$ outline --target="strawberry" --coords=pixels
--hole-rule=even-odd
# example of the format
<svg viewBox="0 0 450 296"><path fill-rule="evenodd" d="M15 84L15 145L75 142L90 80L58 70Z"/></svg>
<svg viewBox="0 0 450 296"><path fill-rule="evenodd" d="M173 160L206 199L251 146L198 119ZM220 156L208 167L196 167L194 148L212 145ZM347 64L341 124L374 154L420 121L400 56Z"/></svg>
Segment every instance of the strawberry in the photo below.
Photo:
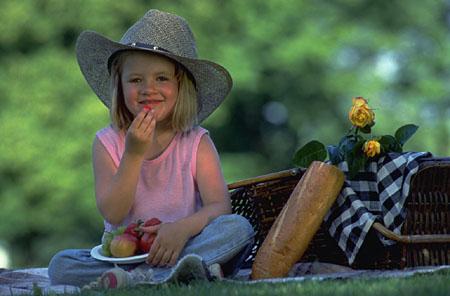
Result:
<svg viewBox="0 0 450 296"><path fill-rule="evenodd" d="M148 253L150 250L155 238L156 238L156 234L152 233L144 233L140 239L138 245L139 251L143 253Z"/></svg>
<svg viewBox="0 0 450 296"><path fill-rule="evenodd" d="M144 253L148 253L150 250L154 240L156 238L156 234L154 233L148 233L144 232L139 241L138 247L140 252ZM152 218L144 222L143 226L147 227L148 226L153 226L161 224L161 221L157 218Z"/></svg>
<svg viewBox="0 0 450 296"><path fill-rule="evenodd" d="M152 218L146 221L145 222L143 226L154 226L162 223L161 222L158 218Z"/></svg>
<svg viewBox="0 0 450 296"><path fill-rule="evenodd" d="M135 222L133 222L128 225L125 230L124 233L127 233L137 238L140 238L140 234L141 235L139 231L139 224Z"/></svg>

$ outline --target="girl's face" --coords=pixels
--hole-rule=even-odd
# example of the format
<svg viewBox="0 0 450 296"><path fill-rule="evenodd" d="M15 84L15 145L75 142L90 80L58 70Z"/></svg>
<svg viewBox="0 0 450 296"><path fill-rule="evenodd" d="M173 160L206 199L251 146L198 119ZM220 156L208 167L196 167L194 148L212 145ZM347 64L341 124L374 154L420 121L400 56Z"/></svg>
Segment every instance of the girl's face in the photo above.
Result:
<svg viewBox="0 0 450 296"><path fill-rule="evenodd" d="M178 81L175 75L175 64L166 58L153 54L138 52L133 52L125 58L121 75L123 93L126 107L135 116L146 106L151 107L154 111L157 123L169 119L175 105L178 95Z"/></svg>

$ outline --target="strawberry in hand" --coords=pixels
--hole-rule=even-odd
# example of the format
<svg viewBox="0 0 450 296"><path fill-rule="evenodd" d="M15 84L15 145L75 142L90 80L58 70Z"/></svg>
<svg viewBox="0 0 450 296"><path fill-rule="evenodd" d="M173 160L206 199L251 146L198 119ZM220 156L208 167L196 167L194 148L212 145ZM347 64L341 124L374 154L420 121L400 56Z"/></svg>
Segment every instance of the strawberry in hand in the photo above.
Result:
<svg viewBox="0 0 450 296"><path fill-rule="evenodd" d="M158 225L162 223L158 218L152 218L146 221L145 222L143 226L147 227L148 226L153 226Z"/></svg>
<svg viewBox="0 0 450 296"><path fill-rule="evenodd" d="M144 233L139 241L138 247L140 252L144 253L148 253L150 250L154 240L156 238L156 234L154 234Z"/></svg>
<svg viewBox="0 0 450 296"><path fill-rule="evenodd" d="M154 240L155 239L157 234L155 233L150 233L144 232L139 241L138 247L140 252L144 253L148 253L150 250ZM151 226L155 226L161 224L160 220L156 218L153 218L148 220L142 225L145 227Z"/></svg>

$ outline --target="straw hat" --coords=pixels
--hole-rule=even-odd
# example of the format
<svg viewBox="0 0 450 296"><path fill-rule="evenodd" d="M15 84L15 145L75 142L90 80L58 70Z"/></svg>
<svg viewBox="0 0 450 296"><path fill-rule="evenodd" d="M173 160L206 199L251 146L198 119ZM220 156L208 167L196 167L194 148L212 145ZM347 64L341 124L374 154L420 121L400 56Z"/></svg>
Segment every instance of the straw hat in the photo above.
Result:
<svg viewBox="0 0 450 296"><path fill-rule="evenodd" d="M77 59L82 73L90 86L104 104L110 109L111 103L110 76L110 66L112 59L118 52L126 50L139 50L156 53L167 57L183 65L194 77L198 95L198 121L201 122L215 110L230 92L232 85L232 80L227 70L218 64L206 60L198 59L195 39L186 20L176 15L156 10L150 10L129 29L117 43L95 32L89 31L82 32L77 40L76 49Z"/></svg>

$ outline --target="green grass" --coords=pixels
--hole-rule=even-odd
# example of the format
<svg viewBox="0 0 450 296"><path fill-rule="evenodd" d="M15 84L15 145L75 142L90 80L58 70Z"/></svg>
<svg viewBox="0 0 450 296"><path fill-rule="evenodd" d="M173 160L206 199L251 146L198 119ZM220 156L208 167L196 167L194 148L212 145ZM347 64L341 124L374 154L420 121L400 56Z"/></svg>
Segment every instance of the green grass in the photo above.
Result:
<svg viewBox="0 0 450 296"><path fill-rule="evenodd" d="M138 287L131 289L120 289L105 291L92 291L84 292L80 295L123 295L127 296L150 295L159 295L163 296L176 295L188 296L193 295L197 296L260 295L347 295L362 295L366 296L377 295L425 295L429 296L433 295L450 295L450 270L445 270L431 274L420 274L405 278L393 278L332 280L318 281L314 281L310 280L301 282L278 283L235 284L223 282L208 283L210 282L199 282L193 283L188 286L184 285L165 285L153 287Z"/></svg>

